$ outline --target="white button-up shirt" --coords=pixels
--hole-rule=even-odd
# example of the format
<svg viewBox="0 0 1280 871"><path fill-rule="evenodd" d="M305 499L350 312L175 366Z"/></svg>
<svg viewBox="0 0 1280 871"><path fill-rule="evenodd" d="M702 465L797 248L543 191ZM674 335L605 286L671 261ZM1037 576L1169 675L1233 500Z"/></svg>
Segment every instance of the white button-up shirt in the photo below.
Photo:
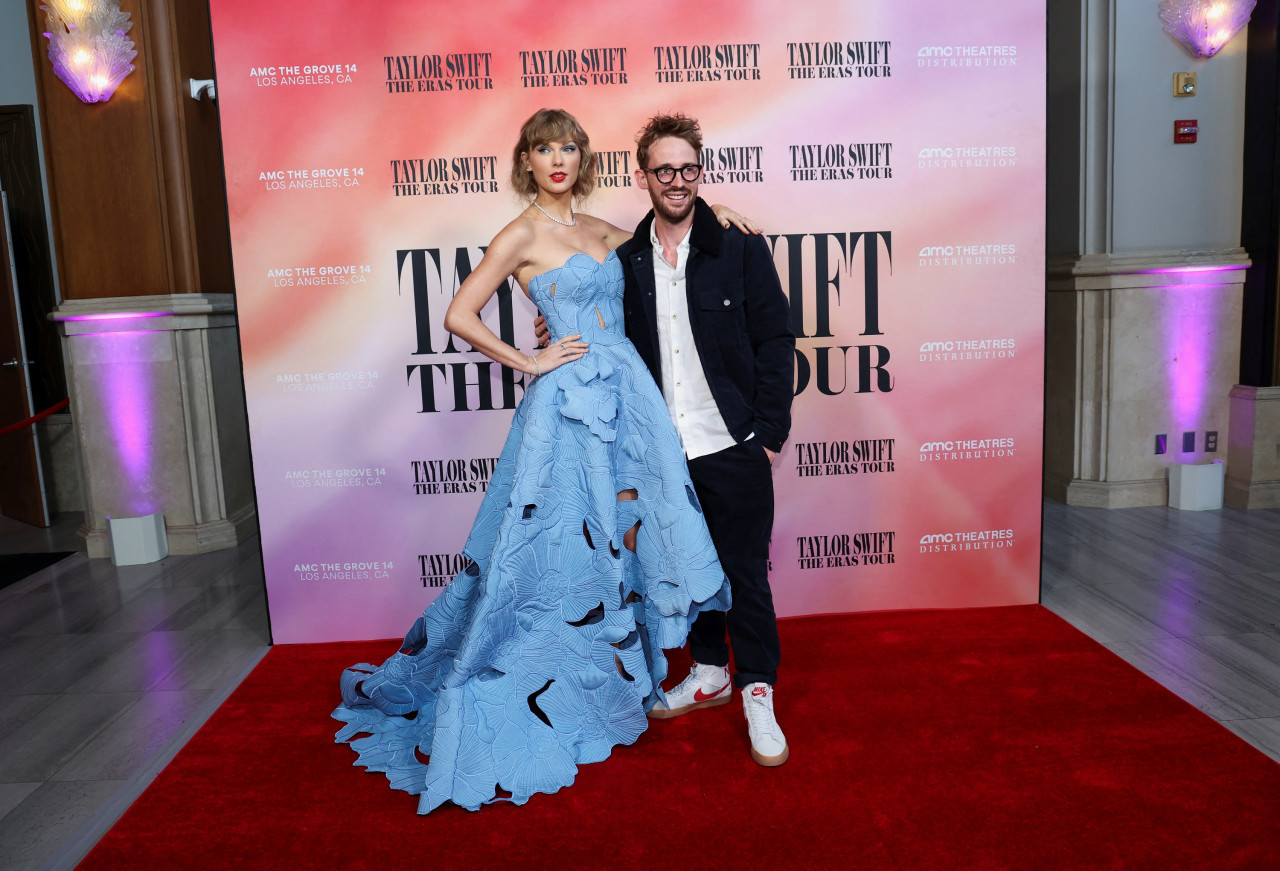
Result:
<svg viewBox="0 0 1280 871"><path fill-rule="evenodd" d="M662 390L672 420L689 460L732 447L736 442L725 426L705 376L691 329L685 277L690 247L688 232L678 244L675 268L668 264L654 227L651 223L650 239L654 253L655 307L662 377Z"/></svg>

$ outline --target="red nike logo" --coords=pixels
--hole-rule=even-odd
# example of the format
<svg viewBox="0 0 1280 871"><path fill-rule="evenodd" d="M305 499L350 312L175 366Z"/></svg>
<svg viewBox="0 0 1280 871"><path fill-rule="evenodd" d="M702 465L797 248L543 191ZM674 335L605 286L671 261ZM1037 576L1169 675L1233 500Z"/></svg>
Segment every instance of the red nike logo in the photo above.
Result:
<svg viewBox="0 0 1280 871"><path fill-rule="evenodd" d="M695 692L694 701L696 703L703 702L714 698L722 692L727 685L727 684L708 694L704 693L700 688Z"/></svg>
<svg viewBox="0 0 1280 871"><path fill-rule="evenodd" d="M756 697L762 697L767 695L767 688L763 687L757 687L752 691L752 695Z"/></svg>

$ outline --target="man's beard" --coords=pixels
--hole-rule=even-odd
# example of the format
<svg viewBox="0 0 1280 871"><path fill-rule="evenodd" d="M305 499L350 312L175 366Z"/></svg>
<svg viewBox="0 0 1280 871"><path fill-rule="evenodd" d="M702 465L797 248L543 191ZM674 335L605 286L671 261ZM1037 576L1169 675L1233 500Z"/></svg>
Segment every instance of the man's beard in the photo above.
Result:
<svg viewBox="0 0 1280 871"><path fill-rule="evenodd" d="M653 199L655 211L661 215L668 221L672 223L678 223L688 216L693 209L696 201L693 191L686 188L677 188L668 191L664 191ZM689 195L682 204L677 205L668 200L664 194L668 192L683 192Z"/></svg>

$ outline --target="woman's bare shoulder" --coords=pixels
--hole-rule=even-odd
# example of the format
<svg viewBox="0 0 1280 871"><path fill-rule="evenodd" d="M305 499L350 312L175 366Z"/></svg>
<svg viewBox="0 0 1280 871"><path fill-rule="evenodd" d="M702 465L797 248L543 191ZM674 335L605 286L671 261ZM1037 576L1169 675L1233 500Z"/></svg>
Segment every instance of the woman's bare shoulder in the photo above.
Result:
<svg viewBox="0 0 1280 871"><path fill-rule="evenodd" d="M606 245L610 249L616 248L618 244L630 237L631 233L617 227L608 221L585 213L580 213L576 216L590 230L593 235L597 235Z"/></svg>
<svg viewBox="0 0 1280 871"><path fill-rule="evenodd" d="M614 226L602 218L583 212L578 212L575 216L578 221L594 232L598 232L602 234Z"/></svg>
<svg viewBox="0 0 1280 871"><path fill-rule="evenodd" d="M490 243L490 250L497 248L504 251L524 249L535 243L537 236L536 224L522 212L500 230Z"/></svg>

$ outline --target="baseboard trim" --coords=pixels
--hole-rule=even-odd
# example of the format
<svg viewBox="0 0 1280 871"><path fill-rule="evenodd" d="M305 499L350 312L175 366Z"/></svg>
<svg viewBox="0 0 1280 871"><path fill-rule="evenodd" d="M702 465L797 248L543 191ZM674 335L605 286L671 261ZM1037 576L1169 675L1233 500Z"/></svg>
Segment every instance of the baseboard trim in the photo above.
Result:
<svg viewBox="0 0 1280 871"><path fill-rule="evenodd" d="M1115 482L1099 482L1074 479L1066 484L1064 498L1059 498L1054 491L1062 492L1061 485L1054 487L1046 480L1046 495L1073 506L1113 509L1122 508L1159 506L1168 504L1168 480L1164 477L1155 479Z"/></svg>
<svg viewBox="0 0 1280 871"><path fill-rule="evenodd" d="M166 526L169 554L188 555L206 553L234 547L257 532L256 506L252 503L226 518L206 523L183 526ZM106 529L93 529L84 524L77 531L77 536L84 542L81 552L90 558L109 558L111 554L110 536Z"/></svg>
<svg viewBox="0 0 1280 871"><path fill-rule="evenodd" d="M1244 482L1232 479L1228 474L1224 488L1224 503L1242 509L1271 509L1280 508L1280 481Z"/></svg>

